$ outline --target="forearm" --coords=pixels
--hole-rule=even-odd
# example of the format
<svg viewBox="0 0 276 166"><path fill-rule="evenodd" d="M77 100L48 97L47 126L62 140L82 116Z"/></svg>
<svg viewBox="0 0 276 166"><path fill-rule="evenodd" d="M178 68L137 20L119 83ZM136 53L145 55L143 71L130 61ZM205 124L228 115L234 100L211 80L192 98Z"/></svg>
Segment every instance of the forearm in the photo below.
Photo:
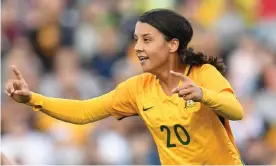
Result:
<svg viewBox="0 0 276 166"><path fill-rule="evenodd" d="M231 92L225 91L219 93L214 91L202 88L203 96L202 103L211 108L218 114L230 120L241 120L243 117L243 109L241 105L237 99Z"/></svg>
<svg viewBox="0 0 276 166"><path fill-rule="evenodd" d="M96 98L88 100L73 100L54 98L46 97L42 95L34 93L32 93L31 101L27 104L31 106L32 106L35 111L40 111L54 118L67 122L77 124L85 124L99 120L107 117L111 115L105 110L104 106L105 105L100 103L100 98Z"/></svg>

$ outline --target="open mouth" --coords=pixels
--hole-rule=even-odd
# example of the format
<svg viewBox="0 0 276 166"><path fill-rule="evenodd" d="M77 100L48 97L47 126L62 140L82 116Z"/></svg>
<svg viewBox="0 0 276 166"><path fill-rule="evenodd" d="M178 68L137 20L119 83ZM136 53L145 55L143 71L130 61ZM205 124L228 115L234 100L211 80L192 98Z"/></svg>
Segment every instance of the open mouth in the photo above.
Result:
<svg viewBox="0 0 276 166"><path fill-rule="evenodd" d="M138 57L141 63L145 62L148 58L149 60L149 57L144 56L140 56Z"/></svg>

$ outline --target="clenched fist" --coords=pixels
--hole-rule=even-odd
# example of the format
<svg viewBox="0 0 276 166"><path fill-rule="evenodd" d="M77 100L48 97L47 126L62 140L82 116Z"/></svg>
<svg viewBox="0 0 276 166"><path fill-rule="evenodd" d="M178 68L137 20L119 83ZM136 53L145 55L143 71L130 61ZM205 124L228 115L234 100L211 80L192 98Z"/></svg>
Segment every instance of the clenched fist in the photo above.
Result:
<svg viewBox="0 0 276 166"><path fill-rule="evenodd" d="M6 87L6 94L12 98L14 100L20 103L26 103L30 101L31 97L31 91L30 91L26 82L20 72L17 68L17 67L12 65L11 68L15 76L15 78L14 79L10 79L6 84L5 89Z"/></svg>
<svg viewBox="0 0 276 166"><path fill-rule="evenodd" d="M174 72L175 71L170 71L170 72L173 76L178 77L181 79L182 83L183 84L177 87L172 90L172 93L178 93L178 96L183 98L183 99L187 101L188 100L193 100L195 102L201 102L203 97L202 89L195 84L190 78L180 73Z"/></svg>

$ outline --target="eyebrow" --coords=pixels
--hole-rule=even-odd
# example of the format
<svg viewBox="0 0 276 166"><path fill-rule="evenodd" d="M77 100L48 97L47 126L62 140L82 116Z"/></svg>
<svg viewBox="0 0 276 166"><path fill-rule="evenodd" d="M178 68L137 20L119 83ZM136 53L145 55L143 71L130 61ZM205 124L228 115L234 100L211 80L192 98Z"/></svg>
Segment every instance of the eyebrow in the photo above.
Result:
<svg viewBox="0 0 276 166"><path fill-rule="evenodd" d="M150 36L152 34L147 33L146 34L142 34L141 36L146 37L146 36ZM137 37L136 33L135 35L134 33L134 37Z"/></svg>

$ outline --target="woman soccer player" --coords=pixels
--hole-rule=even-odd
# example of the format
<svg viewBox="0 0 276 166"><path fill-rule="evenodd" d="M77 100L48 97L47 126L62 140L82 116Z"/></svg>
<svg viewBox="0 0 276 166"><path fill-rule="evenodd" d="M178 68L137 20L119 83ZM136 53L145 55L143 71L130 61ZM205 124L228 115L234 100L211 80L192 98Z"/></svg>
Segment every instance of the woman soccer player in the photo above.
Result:
<svg viewBox="0 0 276 166"><path fill-rule="evenodd" d="M110 116L120 119L130 116L138 115L143 119L151 133L157 146L162 165L164 164L242 164L239 153L235 145L229 124L229 120L241 120L243 117L243 110L232 89L228 82L219 71L224 71L224 66L220 59L208 58L201 53L195 53L187 47L193 35L193 30L189 22L182 16L172 11L165 9L155 9L147 12L141 15L136 24L134 37L136 41L135 50L138 58L145 73L131 78L120 84L112 91L102 96L88 100L70 100L47 97L30 91L27 84L17 68L12 65L12 69L17 79L13 79L8 82L6 86L6 93L16 101L30 106L36 111L40 111L50 116L63 121L78 124L85 124L97 121Z"/></svg>

